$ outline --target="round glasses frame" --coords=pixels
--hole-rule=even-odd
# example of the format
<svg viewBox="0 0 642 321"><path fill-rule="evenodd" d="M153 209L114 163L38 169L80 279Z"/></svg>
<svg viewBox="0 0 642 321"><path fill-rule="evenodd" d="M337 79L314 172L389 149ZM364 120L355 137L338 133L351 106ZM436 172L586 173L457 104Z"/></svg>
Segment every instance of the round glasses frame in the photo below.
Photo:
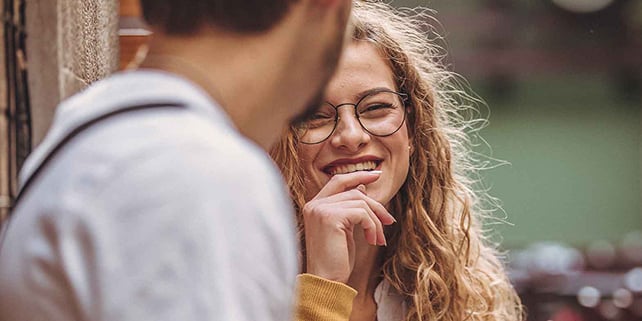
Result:
<svg viewBox="0 0 642 321"><path fill-rule="evenodd" d="M325 141L332 136L336 129L338 122L339 118L338 108L344 106L354 106L354 114L362 129L371 135L378 137L385 137L390 136L396 133L402 127L406 120L407 108L406 103L409 97L407 94L390 90L382 90L369 93L360 98L356 103L343 103L336 106L328 102L324 102L331 106L335 109L334 125L332 129L326 137L316 142L305 142L301 140L298 134L296 136L300 143L308 145L312 145L319 144ZM389 93L396 94L401 100L402 105L404 109L403 114L403 118L399 126L395 130L388 134L381 135L373 133L366 128L361 121L359 114L357 110L357 106L366 98L381 93ZM295 132L296 133L298 129L297 126L294 126Z"/></svg>

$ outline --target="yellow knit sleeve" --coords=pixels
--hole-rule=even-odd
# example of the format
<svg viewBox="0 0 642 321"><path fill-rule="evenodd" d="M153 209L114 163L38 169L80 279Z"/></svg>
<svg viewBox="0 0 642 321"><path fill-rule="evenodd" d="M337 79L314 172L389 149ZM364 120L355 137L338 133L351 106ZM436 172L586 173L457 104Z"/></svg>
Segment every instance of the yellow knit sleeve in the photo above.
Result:
<svg viewBox="0 0 642 321"><path fill-rule="evenodd" d="M302 274L297 277L298 289L298 295L296 309L296 321L348 321L352 311L353 300L358 292L345 284L324 279L311 274Z"/></svg>

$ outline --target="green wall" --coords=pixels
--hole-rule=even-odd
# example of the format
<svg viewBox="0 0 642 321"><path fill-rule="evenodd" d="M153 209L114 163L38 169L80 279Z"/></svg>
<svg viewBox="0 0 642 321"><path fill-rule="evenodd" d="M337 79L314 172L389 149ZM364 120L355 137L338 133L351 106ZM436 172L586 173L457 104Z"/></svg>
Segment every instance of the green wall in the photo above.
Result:
<svg viewBox="0 0 642 321"><path fill-rule="evenodd" d="M492 147L492 156L509 162L511 164L483 172L485 186L491 187L490 194L502 200L504 212L498 211L495 216L501 218L505 215L511 224L487 224L488 229L500 239L504 248L522 247L533 242L543 240L559 241L578 246L600 239L616 241L628 231L642 230L641 189L641 114L642 100L639 96L628 100L616 90L608 68L579 71L575 68L540 71L509 71L517 79L515 91L501 100L483 89L489 85L479 73L473 76L456 59L482 51L487 29L483 6L484 2L460 0L393 0L395 6L427 6L437 10L436 16L441 22L440 31L445 35L453 69L474 82L473 89L487 101L490 109L490 125L480 133ZM526 51L542 47L558 49L560 44L568 44L567 50L582 51L570 45L577 42L603 46L609 39L573 29L573 23L545 27L553 22L545 19L547 7L543 2L521 1L513 4L522 19L531 19L533 24L517 25L508 44ZM478 22L479 27L472 28L466 19ZM489 154L488 148L479 148L483 152ZM559 27L559 33L549 33Z"/></svg>
<svg viewBox="0 0 642 321"><path fill-rule="evenodd" d="M502 235L504 247L521 247L536 240L555 240L581 246L592 240L604 239L615 241L626 232L642 228L640 176L640 144L640 102L619 98L606 78L571 76L554 79L544 79L519 82L514 96L503 101L494 101L486 96L491 110L490 125L480 133L491 145L494 157L508 161L509 165L486 171L484 175L486 184L491 187L491 194L501 199L508 219L513 225L492 225ZM504 213L496 213L500 218Z"/></svg>

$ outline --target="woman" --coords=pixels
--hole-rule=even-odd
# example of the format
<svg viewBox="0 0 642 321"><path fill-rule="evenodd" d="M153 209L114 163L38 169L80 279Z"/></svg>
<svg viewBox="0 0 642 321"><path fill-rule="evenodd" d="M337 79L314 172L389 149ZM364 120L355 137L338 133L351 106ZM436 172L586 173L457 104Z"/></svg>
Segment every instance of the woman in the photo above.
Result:
<svg viewBox="0 0 642 321"><path fill-rule="evenodd" d="M346 48L340 64L326 91L325 103L315 115L295 126L271 152L286 177L297 211L301 234L304 273L299 278L301 288L297 316L299 320L401 321L406 320L522 320L519 300L509 282L494 249L484 240L479 222L483 197L472 189L471 175L475 168L464 129L469 129L474 120L467 121L461 116L475 101L456 87L456 78L438 63L440 52L425 36L429 16L425 12L413 11L397 12L386 4L356 2L353 11L353 40Z"/></svg>

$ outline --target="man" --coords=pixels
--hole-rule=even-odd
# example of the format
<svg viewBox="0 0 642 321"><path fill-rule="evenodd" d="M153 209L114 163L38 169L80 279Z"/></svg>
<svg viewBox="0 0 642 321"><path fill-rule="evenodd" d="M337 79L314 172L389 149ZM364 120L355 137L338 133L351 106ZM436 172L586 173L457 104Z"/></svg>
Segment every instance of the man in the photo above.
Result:
<svg viewBox="0 0 642 321"><path fill-rule="evenodd" d="M143 69L114 75L61 104L47 138L31 156L21 174L23 189L2 237L0 252L0 320L287 320L291 318L296 261L293 218L283 184L265 152L291 120L302 115L307 106L314 106L335 66L341 48L351 5L350 0L142 0L143 13L155 32Z"/></svg>

